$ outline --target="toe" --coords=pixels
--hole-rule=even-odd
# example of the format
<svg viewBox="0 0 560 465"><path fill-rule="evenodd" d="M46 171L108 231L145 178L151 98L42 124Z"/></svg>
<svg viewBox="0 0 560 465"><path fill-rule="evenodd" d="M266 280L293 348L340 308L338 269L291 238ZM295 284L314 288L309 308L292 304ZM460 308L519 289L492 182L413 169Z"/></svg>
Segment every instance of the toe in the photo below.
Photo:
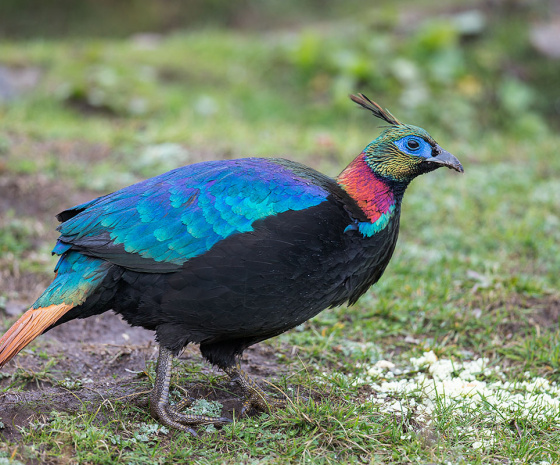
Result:
<svg viewBox="0 0 560 465"><path fill-rule="evenodd" d="M233 421L226 417L216 417L204 415L200 415L184 413L180 412L173 406L167 405L165 409L167 415L171 417L175 421L187 425L203 425L212 424L218 426L228 423Z"/></svg>

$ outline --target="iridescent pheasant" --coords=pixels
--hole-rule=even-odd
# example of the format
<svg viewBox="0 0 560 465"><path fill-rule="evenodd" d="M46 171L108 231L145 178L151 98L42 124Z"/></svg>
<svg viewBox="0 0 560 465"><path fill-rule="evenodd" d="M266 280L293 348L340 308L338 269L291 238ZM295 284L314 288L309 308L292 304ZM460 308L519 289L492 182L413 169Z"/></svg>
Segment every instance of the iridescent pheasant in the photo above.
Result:
<svg viewBox="0 0 560 465"><path fill-rule="evenodd" d="M281 404L267 395L241 368L238 360L246 348L303 323L326 308L354 302L381 277L393 253L398 235L401 203L406 187L415 177L444 166L463 172L460 162L444 149L423 129L403 123L361 94L350 98L388 124L379 137L369 144L335 180L301 164L283 159L250 158L207 162L182 167L72 208L58 214L60 236L53 252L60 256L52 284L0 340L0 367L6 363L37 336L60 323L113 310L131 324L155 331L160 350L155 383L151 396L151 414L163 424L194 433L192 425L228 422L228 418L191 415L180 411L186 404L171 406L168 399L172 359L189 343L198 343L203 356L239 383L247 396L243 409L266 409Z"/></svg>

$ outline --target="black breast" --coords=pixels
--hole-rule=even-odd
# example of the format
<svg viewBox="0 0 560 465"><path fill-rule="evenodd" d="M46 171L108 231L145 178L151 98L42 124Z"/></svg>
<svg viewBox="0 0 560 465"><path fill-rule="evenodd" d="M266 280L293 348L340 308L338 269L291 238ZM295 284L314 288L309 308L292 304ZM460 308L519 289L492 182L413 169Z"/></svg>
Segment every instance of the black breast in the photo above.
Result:
<svg viewBox="0 0 560 465"><path fill-rule="evenodd" d="M254 343L281 333L309 319L325 308L339 305L347 301L354 302L381 276L393 252L398 232L398 214L387 228L370 238L364 238L355 230L344 232L352 220L343 203L333 195L328 201L303 211L290 211L255 222L253 231L228 237L215 245L207 252L186 262L179 272L164 274L148 274L125 270L112 307L131 324L156 329L159 342L176 352L189 342L198 342L208 345L230 341L238 341L241 347L237 352Z"/></svg>

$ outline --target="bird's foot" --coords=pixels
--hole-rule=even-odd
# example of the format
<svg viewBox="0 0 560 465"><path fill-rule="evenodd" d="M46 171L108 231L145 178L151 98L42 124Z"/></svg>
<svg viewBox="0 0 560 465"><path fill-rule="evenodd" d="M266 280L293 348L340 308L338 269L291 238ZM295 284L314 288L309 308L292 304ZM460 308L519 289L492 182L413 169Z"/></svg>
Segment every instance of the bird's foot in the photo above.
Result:
<svg viewBox="0 0 560 465"><path fill-rule="evenodd" d="M258 391L256 390L250 392L246 392L247 397L243 404L240 414L242 416L246 415L253 408L259 411L270 412L276 409L285 407L287 402L277 399L271 397L267 394L260 388L258 388Z"/></svg>
<svg viewBox="0 0 560 465"><path fill-rule="evenodd" d="M190 426L204 425L211 424L217 426L232 422L233 421L225 417L213 417L204 415L186 414L179 411L193 403L191 398L187 398L180 402L175 406L171 406L168 399L171 370L172 352L160 345L155 384L150 397L150 411L152 416L157 420L164 425L184 431L196 436L198 434Z"/></svg>
<svg viewBox="0 0 560 465"><path fill-rule="evenodd" d="M184 431L196 436L197 435L196 431L190 426L211 425L219 426L233 422L229 418L223 417L214 417L205 415L187 414L180 411L181 409L176 406L172 406L165 401L161 402L157 402L151 406L151 413L154 418L164 425Z"/></svg>
<svg viewBox="0 0 560 465"><path fill-rule="evenodd" d="M282 408L286 405L285 401L273 398L269 394L265 393L259 385L242 370L239 364L232 367L229 367L224 370L231 380L239 384L246 396L246 400L243 404L240 414L242 416L246 415L253 408L260 411L269 412L278 408Z"/></svg>

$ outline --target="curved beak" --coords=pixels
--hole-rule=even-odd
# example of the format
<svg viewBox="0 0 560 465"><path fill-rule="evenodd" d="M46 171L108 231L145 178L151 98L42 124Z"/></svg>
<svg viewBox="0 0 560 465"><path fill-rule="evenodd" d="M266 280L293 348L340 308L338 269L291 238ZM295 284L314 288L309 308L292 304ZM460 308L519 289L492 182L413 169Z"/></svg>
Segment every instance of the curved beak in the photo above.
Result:
<svg viewBox="0 0 560 465"><path fill-rule="evenodd" d="M461 173L465 172L462 165L457 158L437 145L436 147L437 155L433 157L428 158L424 161L428 162L435 163L455 170Z"/></svg>

